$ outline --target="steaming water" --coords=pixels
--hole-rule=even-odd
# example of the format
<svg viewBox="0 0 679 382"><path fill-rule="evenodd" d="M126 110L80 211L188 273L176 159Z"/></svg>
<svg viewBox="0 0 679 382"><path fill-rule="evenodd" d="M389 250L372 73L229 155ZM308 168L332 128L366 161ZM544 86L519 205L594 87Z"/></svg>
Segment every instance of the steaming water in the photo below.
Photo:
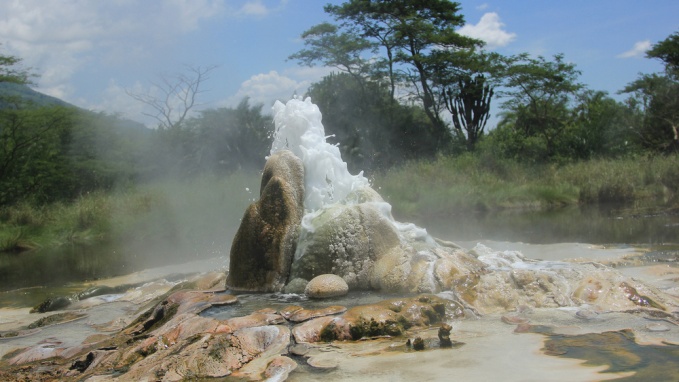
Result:
<svg viewBox="0 0 679 382"><path fill-rule="evenodd" d="M318 107L308 97L304 100L293 99L284 104L278 100L273 106L275 127L275 132L271 150L271 154L284 149L289 150L302 160L305 171L305 196L304 205L306 213L302 220L302 229L313 233L312 221L324 209L336 203L349 205L353 203L348 197L351 192L370 186L369 180L364 176L362 171L357 175L352 175L348 170L347 163L342 160L339 147L327 142L324 128L322 124L322 115ZM428 234L426 230L411 223L401 223L393 219L391 212L391 205L385 202L374 203L378 209L396 228L400 232L402 239L424 241L431 245L436 246L434 239ZM304 237L306 233L302 232L300 238Z"/></svg>
<svg viewBox="0 0 679 382"><path fill-rule="evenodd" d="M312 212L334 203L345 200L348 194L355 190L369 185L368 179L364 177L362 172L357 175L351 175L348 170L346 162L342 160L339 147L326 142L325 130L321 122L322 117L320 111L316 105L312 103L309 97L303 101L296 99L291 100L285 104L277 101L273 107L275 124L276 128L271 150L271 154L281 150L288 149L303 161L305 170L305 209Z"/></svg>

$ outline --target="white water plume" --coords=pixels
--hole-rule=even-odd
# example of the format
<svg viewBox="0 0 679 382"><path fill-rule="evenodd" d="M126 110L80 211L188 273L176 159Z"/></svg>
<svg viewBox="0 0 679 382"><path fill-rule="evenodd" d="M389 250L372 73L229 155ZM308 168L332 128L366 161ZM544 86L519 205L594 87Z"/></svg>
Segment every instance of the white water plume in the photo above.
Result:
<svg viewBox="0 0 679 382"><path fill-rule="evenodd" d="M320 209L324 206L342 201L353 191L370 185L368 179L364 177L362 171L357 175L351 175L348 170L347 163L343 161L338 146L327 143L320 111L316 105L312 103L310 97L303 100L293 99L284 104L277 100L273 107L276 130L270 154L287 148L303 161L305 172L305 197L304 206L309 213Z"/></svg>
<svg viewBox="0 0 679 382"><path fill-rule="evenodd" d="M292 152L303 161L305 172L305 196L304 205L306 213L302 220L302 227L308 231L314 232L312 221L324 208L337 203L352 204L346 197L353 191L370 186L369 180L361 172L355 176L349 173L347 163L342 160L338 145L334 145L327 142L324 128L321 121L322 115L318 107L308 97L303 100L295 98L284 104L278 100L273 106L275 127L275 132L270 154L286 149ZM374 203L377 208L395 227L401 234L402 239L409 241L424 241L433 246L437 245L425 229L410 223L401 223L394 220L391 214L391 206L388 202Z"/></svg>

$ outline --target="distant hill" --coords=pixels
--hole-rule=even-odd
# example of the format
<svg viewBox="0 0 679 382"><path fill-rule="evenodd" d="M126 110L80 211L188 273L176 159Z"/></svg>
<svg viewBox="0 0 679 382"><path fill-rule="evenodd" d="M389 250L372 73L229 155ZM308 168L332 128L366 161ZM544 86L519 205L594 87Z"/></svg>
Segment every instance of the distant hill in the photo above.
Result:
<svg viewBox="0 0 679 382"><path fill-rule="evenodd" d="M4 82L0 82L0 96L5 97L19 97L23 100L32 103L37 106L67 106L77 108L75 106L55 97L50 96L39 92L32 89L26 85ZM0 105L2 105L3 101L0 101Z"/></svg>
<svg viewBox="0 0 679 382"><path fill-rule="evenodd" d="M6 97L17 97L37 107L52 106L61 106L73 108L85 113L91 113L91 111L78 107L60 99L37 91L25 85L4 82L0 82L0 108L6 107L7 103L2 99ZM129 119L121 118L117 118L115 125L116 128L131 130L137 130L143 132L147 132L151 130L141 123Z"/></svg>

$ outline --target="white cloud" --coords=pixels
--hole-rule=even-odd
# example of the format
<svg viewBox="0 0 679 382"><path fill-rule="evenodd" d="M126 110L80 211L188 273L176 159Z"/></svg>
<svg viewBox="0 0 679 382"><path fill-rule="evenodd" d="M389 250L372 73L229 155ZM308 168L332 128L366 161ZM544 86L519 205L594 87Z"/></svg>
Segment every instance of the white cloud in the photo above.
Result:
<svg viewBox="0 0 679 382"><path fill-rule="evenodd" d="M652 45L650 40L640 41L635 43L632 49L618 55L617 58L626 58L641 57L650 49Z"/></svg>
<svg viewBox="0 0 679 382"><path fill-rule="evenodd" d="M157 121L151 117L146 116L142 113L146 110L144 105L127 94L127 91L136 94L146 94L150 91L144 88L141 83L137 82L131 87L127 89L119 85L115 80L111 79L103 94L102 101L96 104L84 99L78 100L78 104L88 109L98 111L110 112L115 111L122 117L131 119L143 123L149 127L156 127Z"/></svg>
<svg viewBox="0 0 679 382"><path fill-rule="evenodd" d="M197 29L201 20L211 18L223 12L224 11L223 2L218 0L173 0L171 1L163 1L163 12L160 17L167 20L179 20L179 24L182 28L182 32L186 32Z"/></svg>
<svg viewBox="0 0 679 382"><path fill-rule="evenodd" d="M267 107L272 105L275 100L288 101L294 94L301 95L308 89L309 83L305 81L297 81L289 77L272 70L268 73L263 73L251 76L248 80L244 81L235 95L226 100L224 104L228 106L234 106L244 98L249 97L252 103L262 103Z"/></svg>
<svg viewBox="0 0 679 382"><path fill-rule="evenodd" d="M249 17L264 17L282 11L287 5L289 0L279 0L277 5L273 6L268 6L264 4L262 0L246 0L241 6L234 10L234 14L238 16Z"/></svg>
<svg viewBox="0 0 679 382"><path fill-rule="evenodd" d="M73 76L81 69L89 65L127 65L131 62L140 62L173 44L177 37L198 28L201 21L224 13L223 0L187 0L147 1L141 2L128 0L106 1L48 0L10 0L4 1L0 11L0 42L8 53L19 57L39 75L38 88L52 95L63 97L67 102L71 93Z"/></svg>
<svg viewBox="0 0 679 382"><path fill-rule="evenodd" d="M476 7L477 10L484 10L488 8L490 6L486 3L484 3Z"/></svg>
<svg viewBox="0 0 679 382"><path fill-rule="evenodd" d="M502 29L506 25L501 22L498 14L494 12L485 13L477 24L467 24L461 28L460 28L458 32L463 35L479 39L486 42L488 48L492 48L501 47L506 45L513 41L516 37L516 33L510 33Z"/></svg>
<svg viewBox="0 0 679 382"><path fill-rule="evenodd" d="M259 0L249 0L240 8L239 13L244 15L261 16L265 16L271 11Z"/></svg>
<svg viewBox="0 0 679 382"><path fill-rule="evenodd" d="M311 68L303 67L294 67L286 70L282 74L277 71L273 70L267 73L262 73L252 76L247 80L243 82L235 95L222 102L222 106L234 106L245 97L249 97L253 103L262 103L267 107L272 105L276 100L287 101L294 95L303 96L306 92L311 84L320 80L321 78L330 73L331 68L315 67Z"/></svg>

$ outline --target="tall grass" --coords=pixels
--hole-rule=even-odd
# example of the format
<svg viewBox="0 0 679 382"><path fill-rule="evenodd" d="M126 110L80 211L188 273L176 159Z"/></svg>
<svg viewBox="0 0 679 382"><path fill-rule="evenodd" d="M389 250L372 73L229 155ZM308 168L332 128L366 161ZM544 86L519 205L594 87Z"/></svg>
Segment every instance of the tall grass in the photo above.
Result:
<svg viewBox="0 0 679 382"><path fill-rule="evenodd" d="M260 173L236 173L226 177L202 176L187 180L170 180L107 193L100 192L84 195L71 203L37 207L25 203L0 209L0 252L19 251L37 247L70 244L121 243L133 251L142 252L153 246L196 253L201 252L222 255L227 251L247 205L258 198ZM518 208L550 208L581 203L640 202L679 208L679 156L609 160L595 160L564 165L528 165L481 155L464 155L457 157L439 157L433 161L414 161L374 177L373 187L394 206L394 213L398 218L444 215L453 213Z"/></svg>
<svg viewBox="0 0 679 382"><path fill-rule="evenodd" d="M530 165L483 156L465 155L457 157L440 157L433 161L416 161L376 176L373 181L374 185L386 199L393 204L395 213L404 217L445 215L450 213L514 208L550 208L581 203L626 203L634 201L646 201L653 204L676 203L679 186L679 156L607 160L594 160L562 165Z"/></svg>
<svg viewBox="0 0 679 382"><path fill-rule="evenodd" d="M236 173L227 177L203 176L187 180L170 180L107 193L99 192L84 195L70 203L57 203L46 206L34 206L27 203L0 209L0 252L18 251L43 246L57 246L67 244L121 243L139 250L162 243L172 247L183 246L195 249L210 247L222 249L234 235L244 210L251 201L258 196L259 174Z"/></svg>

